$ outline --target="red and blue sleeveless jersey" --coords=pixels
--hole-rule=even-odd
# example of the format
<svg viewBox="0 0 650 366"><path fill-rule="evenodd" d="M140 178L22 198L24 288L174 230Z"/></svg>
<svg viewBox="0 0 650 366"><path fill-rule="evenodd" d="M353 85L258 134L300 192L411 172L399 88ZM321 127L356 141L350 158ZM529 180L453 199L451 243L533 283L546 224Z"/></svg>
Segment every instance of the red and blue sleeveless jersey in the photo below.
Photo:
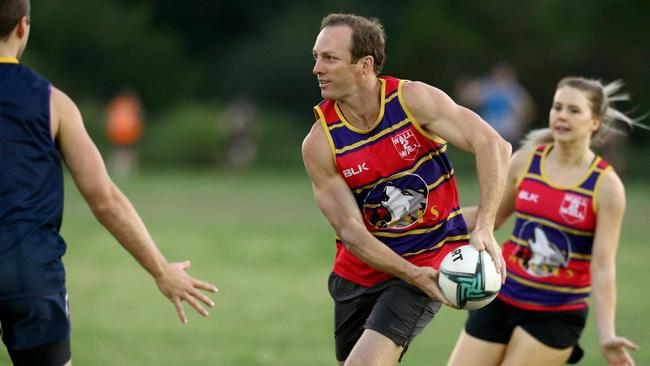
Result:
<svg viewBox="0 0 650 366"><path fill-rule="evenodd" d="M59 232L62 224L63 206L63 174L59 154L51 135L50 116L50 103L51 83L15 59L0 59L0 299L4 299L55 293L65 290L65 274L61 258L66 250L66 245Z"/></svg>
<svg viewBox="0 0 650 366"><path fill-rule="evenodd" d="M375 125L368 130L361 130L351 125L345 118L334 100L323 100L315 109L316 118L320 120L328 138L337 169L353 193L367 229L375 237L405 259L419 266L438 267L445 254L457 247L469 243L469 234L459 208L458 195L453 169L446 154L447 142L438 137L427 134L417 123L404 104L401 90L404 80L388 77L381 77L381 109ZM333 271L341 277L363 286L371 286L386 280L391 276L369 266L346 249L337 237L337 251Z"/></svg>
<svg viewBox="0 0 650 366"><path fill-rule="evenodd" d="M549 311L573 310L587 307L591 288L590 264L596 224L597 202L597 191L602 177L610 165L599 157L595 158L584 178L575 186L558 186L547 179L544 172L544 160L553 145L543 145L536 148L531 157L527 168L518 185L515 207L515 225L510 239L504 244L503 254L507 264L508 276L505 284L500 291L499 298L511 305L530 310Z"/></svg>

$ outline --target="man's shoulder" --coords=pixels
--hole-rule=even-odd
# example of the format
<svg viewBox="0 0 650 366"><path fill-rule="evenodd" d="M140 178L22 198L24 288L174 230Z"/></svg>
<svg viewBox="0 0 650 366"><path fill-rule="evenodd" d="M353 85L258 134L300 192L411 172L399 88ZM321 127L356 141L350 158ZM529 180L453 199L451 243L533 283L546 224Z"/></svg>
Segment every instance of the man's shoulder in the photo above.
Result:
<svg viewBox="0 0 650 366"><path fill-rule="evenodd" d="M415 81L405 80L402 86L402 94L407 98L411 97L416 98L424 96L434 97L438 94L444 94L441 90L427 83L421 81L413 80Z"/></svg>
<svg viewBox="0 0 650 366"><path fill-rule="evenodd" d="M301 147L301 151L304 164L308 171L323 169L329 171L334 165L334 158L328 138L320 120L317 120L313 125L310 131L304 139Z"/></svg>
<svg viewBox="0 0 650 366"><path fill-rule="evenodd" d="M11 66L17 68L17 72L12 73L13 76L3 81L5 82L11 83L13 88L19 93L21 92L30 93L37 93L37 96L39 90L44 92L46 90L50 87L50 83L47 79L31 68L23 64L17 64Z"/></svg>
<svg viewBox="0 0 650 366"><path fill-rule="evenodd" d="M448 96L441 90L421 81L408 81L403 84L401 89L402 99L403 102L410 111L418 114L419 111L432 111L437 109L437 107L447 100Z"/></svg>
<svg viewBox="0 0 650 366"><path fill-rule="evenodd" d="M319 145L322 141L326 141L324 132L321 120L317 119L313 124L310 130L307 134L303 140L302 149L304 154L305 149L309 149L314 145Z"/></svg>
<svg viewBox="0 0 650 366"><path fill-rule="evenodd" d="M323 128L323 123L322 123L320 118L315 121L309 130L309 131L305 137L304 142L310 142L310 144L313 139L316 143L317 142L325 138L326 138L324 129Z"/></svg>
<svg viewBox="0 0 650 366"><path fill-rule="evenodd" d="M32 78L32 85L49 86L50 84L49 80L42 75L38 72L30 67L23 64L19 64L22 68L24 75L27 75L31 80Z"/></svg>

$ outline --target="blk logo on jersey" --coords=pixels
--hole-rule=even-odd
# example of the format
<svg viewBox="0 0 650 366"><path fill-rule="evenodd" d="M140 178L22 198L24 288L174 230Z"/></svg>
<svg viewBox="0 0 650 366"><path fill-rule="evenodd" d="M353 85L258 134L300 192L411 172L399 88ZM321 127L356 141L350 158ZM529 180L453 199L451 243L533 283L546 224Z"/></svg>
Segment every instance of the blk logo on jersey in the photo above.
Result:
<svg viewBox="0 0 650 366"><path fill-rule="evenodd" d="M356 175L360 174L364 171L368 171L369 170L366 165L366 161L362 163L357 165L357 167L354 167L343 170L343 176L347 178Z"/></svg>
<svg viewBox="0 0 650 366"><path fill-rule="evenodd" d="M416 136L411 129L408 129L391 137L391 140L400 158L407 160L415 160L416 157L421 146L418 141Z"/></svg>
<svg viewBox="0 0 650 366"><path fill-rule="evenodd" d="M524 200L529 202L538 203L539 195L540 194L532 193L528 192L522 189L518 195L518 199Z"/></svg>
<svg viewBox="0 0 650 366"><path fill-rule="evenodd" d="M565 193L564 198L560 206L559 212L561 217L569 224L573 224L584 221L586 218L588 201L586 197L577 194L571 193Z"/></svg>

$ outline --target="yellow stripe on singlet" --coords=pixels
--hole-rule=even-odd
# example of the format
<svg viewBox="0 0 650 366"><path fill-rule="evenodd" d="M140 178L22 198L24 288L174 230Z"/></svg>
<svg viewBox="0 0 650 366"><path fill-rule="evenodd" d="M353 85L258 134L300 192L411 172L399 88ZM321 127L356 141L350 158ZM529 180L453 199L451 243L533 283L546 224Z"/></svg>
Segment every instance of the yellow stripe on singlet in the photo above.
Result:
<svg viewBox="0 0 650 366"><path fill-rule="evenodd" d="M441 177L437 180L431 184L427 186L428 190L430 191L436 188L447 180L451 179L451 178L454 174L454 170L452 169L451 173L441 175ZM364 203L364 207L371 208L378 207L379 205L380 204L372 205L365 205ZM409 170L408 172L404 172L397 175L397 178L407 174L412 171L414 170ZM367 187L369 188L372 184L368 186L364 186L361 190ZM359 193L361 191L355 190L355 192Z"/></svg>
<svg viewBox="0 0 650 366"><path fill-rule="evenodd" d="M433 245L432 247L420 250L421 251L405 253L400 256L405 257L421 254L425 252L434 250L439 248L446 243L452 241L456 241L465 240L469 241L470 235L466 234L464 235L450 236L445 238L439 242ZM336 234L336 240L340 242L342 241L340 237Z"/></svg>
<svg viewBox="0 0 650 366"><path fill-rule="evenodd" d="M544 183L553 188L558 189L571 191L584 194L591 197L594 193L593 191L582 188L578 186L564 187L559 186L552 183L547 180L544 176L528 172L522 177L527 178L531 178L539 181Z"/></svg>
<svg viewBox="0 0 650 366"><path fill-rule="evenodd" d="M507 274L507 278L524 285L535 288L540 289L553 291L557 292L577 294L585 293L589 293L591 290L591 286L588 286L580 288L576 288L563 286L559 286L534 282L508 272Z"/></svg>
<svg viewBox="0 0 650 366"><path fill-rule="evenodd" d="M581 260L591 260L592 256L589 254L584 254L576 253L572 252L570 255L570 258Z"/></svg>
<svg viewBox="0 0 650 366"><path fill-rule="evenodd" d="M611 165L609 165L604 169L598 167L596 171L599 171L599 175L594 186L594 188L592 200L592 207L594 212L596 213L598 212L599 194L599 189L604 176L605 176L605 172L606 172L613 169Z"/></svg>
<svg viewBox="0 0 650 366"><path fill-rule="evenodd" d="M345 124L342 120L341 122L333 124L328 127L330 131L337 128L344 127L345 125ZM388 103L394 99L394 98L398 97L398 93L396 91L394 94L389 97L384 101L384 105Z"/></svg>
<svg viewBox="0 0 650 366"><path fill-rule="evenodd" d="M597 155L586 172L580 180L576 184L570 185L566 185L558 184L554 183L547 178L545 167L545 162L549 152L552 147L552 144L550 144L545 147L543 154L540 157L539 167L540 173L539 178L537 178L535 174L530 174L534 179L539 179L549 186L556 189L561 190L566 190L573 191L585 194L589 196L593 196L593 192L591 190L587 190L581 187L590 177L597 166L601 160Z"/></svg>
<svg viewBox="0 0 650 366"><path fill-rule="evenodd" d="M340 154L364 145L379 139L384 136L402 127L411 121L407 118L392 126L381 131L375 135L367 139L359 141L355 143L336 150L336 154Z"/></svg>
<svg viewBox="0 0 650 366"><path fill-rule="evenodd" d="M359 193L366 189L371 188L377 185L387 181L396 179L406 175L410 174L415 171L424 163L432 159L432 155L438 155L445 152L447 148L447 145L444 146L438 150L430 152L430 153L420 159L412 168L395 174L387 178L383 178L371 183L356 189L354 189L354 193ZM454 174L453 168L452 171L446 175L450 176ZM439 182L435 181L430 187Z"/></svg>
<svg viewBox="0 0 650 366"><path fill-rule="evenodd" d="M392 237L390 238L402 237L412 235L416 235L429 233L437 230L443 225L448 222L452 218L457 216L461 213L460 209L449 213L446 219L442 221L433 227L418 229L397 233L389 232L372 232L372 235L378 237Z"/></svg>
<svg viewBox="0 0 650 366"><path fill-rule="evenodd" d="M331 134L327 128L327 123L322 110L320 107L321 106L317 106L313 108L316 113L316 115L321 124L323 128L329 144L330 145L330 149L333 159L335 165L339 165L336 162L335 145L332 137Z"/></svg>
<svg viewBox="0 0 650 366"><path fill-rule="evenodd" d="M570 254L570 258L574 259L583 260L590 260L592 255L588 254L582 254L573 252L571 253ZM508 239L511 241L523 247L529 247L529 244L525 241L513 235Z"/></svg>
<svg viewBox="0 0 650 366"><path fill-rule="evenodd" d="M394 92L390 97L385 100L384 104L386 104L393 100L396 97L398 97L398 92Z"/></svg>
<svg viewBox="0 0 650 366"><path fill-rule="evenodd" d="M432 247L415 252L407 253L402 254L402 257L406 257L415 255L434 250L439 248L445 244L447 242L452 241L469 240L470 236L469 234L465 234L467 235L463 235L453 236L447 237L442 240L434 245Z"/></svg>
<svg viewBox="0 0 650 366"><path fill-rule="evenodd" d="M558 224L548 220L528 215L516 211L515 216L516 218L520 218L524 220L529 221L535 222L561 231L576 235L583 236L587 236L589 237L594 235L594 233L590 231L581 230L568 227Z"/></svg>
<svg viewBox="0 0 650 366"><path fill-rule="evenodd" d="M328 126L328 128L330 131L336 128L338 128L344 126L344 123L342 122L341 122Z"/></svg>
<svg viewBox="0 0 650 366"><path fill-rule="evenodd" d="M568 305L577 304L589 303L589 298L588 294L585 294L584 296L572 301L562 304L564 306ZM514 299L508 298L512 301L515 301L520 304L523 304L535 306L544 306L544 307L548 306L547 304L540 302L527 301L519 299Z"/></svg>
<svg viewBox="0 0 650 366"><path fill-rule="evenodd" d="M434 189L440 185L446 180L450 180L454 173L454 172L453 168L450 173L441 175L441 177L430 185L428 187L429 190L433 190Z"/></svg>

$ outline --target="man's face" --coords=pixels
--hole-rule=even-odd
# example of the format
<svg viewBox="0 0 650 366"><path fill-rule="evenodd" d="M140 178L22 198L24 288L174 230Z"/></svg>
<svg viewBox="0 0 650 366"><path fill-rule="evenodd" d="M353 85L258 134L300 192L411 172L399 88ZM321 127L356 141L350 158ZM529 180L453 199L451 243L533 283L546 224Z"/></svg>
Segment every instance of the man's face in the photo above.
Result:
<svg viewBox="0 0 650 366"><path fill-rule="evenodd" d="M322 97L326 99L332 99L337 100L343 98L353 91L358 79L361 75L361 62L352 63L351 44L352 29L344 25L337 26L328 26L321 31L316 40L313 50L313 54L315 62L313 72L317 77Z"/></svg>

